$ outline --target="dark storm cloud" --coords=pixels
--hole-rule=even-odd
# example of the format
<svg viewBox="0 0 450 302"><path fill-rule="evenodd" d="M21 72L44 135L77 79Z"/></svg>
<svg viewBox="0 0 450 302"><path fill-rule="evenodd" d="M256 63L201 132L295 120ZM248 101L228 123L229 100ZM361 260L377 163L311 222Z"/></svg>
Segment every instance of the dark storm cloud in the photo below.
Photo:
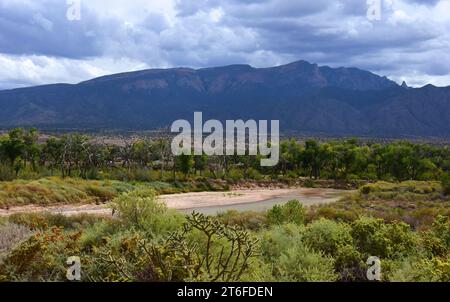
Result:
<svg viewBox="0 0 450 302"><path fill-rule="evenodd" d="M104 38L104 34L109 31L110 26L114 26L115 24L108 22L99 23L95 15L91 14L88 10L83 11L83 22L71 22L67 20L66 15L68 6L65 1L40 0L29 2L8 1L0 3L0 52L7 54L32 55L41 55L56 56L70 58L81 58L102 55L102 47L101 43Z"/></svg>
<svg viewBox="0 0 450 302"><path fill-rule="evenodd" d="M388 3L384 3L383 18L380 22L371 23L366 19L367 5L365 1L357 0L335 1L293 1L288 3L280 0L264 1L249 1L244 3L239 1L204 1L198 5L177 5L180 14L184 16L190 16L197 13L220 7L224 12L224 17L220 25L233 29L241 27L253 30L257 36L258 44L253 50L258 49L279 54L286 62L293 58L304 59L328 63L332 65L347 66L353 62L358 62L359 67L375 70L383 70L382 65L386 60L387 53L394 52L406 53L410 50L417 51L427 47L426 43L443 35L442 30L424 22L393 22L388 17L391 12ZM401 69L405 59L400 57L397 61L388 60L390 70ZM414 66L429 74L431 68L425 68L421 63ZM378 60L360 60L361 56L378 57Z"/></svg>
<svg viewBox="0 0 450 302"><path fill-rule="evenodd" d="M114 0L105 5L99 0L83 1L82 22L68 22L65 16L67 8L66 1L47 0L39 1L26 1L6 0L0 4L0 53L14 55L41 55L58 59L112 58L113 62L122 59L145 63L150 67L163 67L176 66L201 67L239 63L246 63L261 67L285 63L295 60L302 59L333 66L355 66L391 76L397 79L410 74L428 79L434 76L441 77L448 73L450 46L449 35L450 23L444 14L437 21L432 10L438 6L445 9L439 1L403 0L383 0L381 21L371 21L366 18L367 6L366 0L317 0L313 1L269 0L172 0L172 11L148 11L145 15L138 6L149 2L142 0L130 0L126 3ZM119 14L108 14L109 6L115 6ZM436 63L437 56L441 62Z"/></svg>
<svg viewBox="0 0 450 302"><path fill-rule="evenodd" d="M440 0L407 0L407 2L415 3L423 5L432 6L436 5L439 1Z"/></svg>

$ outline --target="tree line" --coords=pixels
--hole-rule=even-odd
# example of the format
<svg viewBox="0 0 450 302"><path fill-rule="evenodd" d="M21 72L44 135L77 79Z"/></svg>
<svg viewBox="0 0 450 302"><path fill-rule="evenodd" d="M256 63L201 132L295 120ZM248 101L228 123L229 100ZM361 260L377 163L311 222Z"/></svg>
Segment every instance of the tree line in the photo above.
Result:
<svg viewBox="0 0 450 302"><path fill-rule="evenodd" d="M156 179L200 177L241 179L279 178L309 177L316 179L336 179L351 180L356 179L401 181L406 180L439 180L450 170L450 149L446 146L435 146L428 144L417 144L405 141L386 143L368 143L353 139L330 141L321 143L313 139L299 141L295 139L285 140L280 143L280 163L275 167L260 167L260 156L191 156L187 155L173 156L170 147L170 138L127 140L120 144L105 143L83 134L68 134L57 137L52 137L41 141L39 131L35 129L18 129L11 130L0 138L0 180L24 177L31 175L57 175L64 177L98 178L102 174L114 178L117 172L126 173L132 180L142 180L139 176Z"/></svg>

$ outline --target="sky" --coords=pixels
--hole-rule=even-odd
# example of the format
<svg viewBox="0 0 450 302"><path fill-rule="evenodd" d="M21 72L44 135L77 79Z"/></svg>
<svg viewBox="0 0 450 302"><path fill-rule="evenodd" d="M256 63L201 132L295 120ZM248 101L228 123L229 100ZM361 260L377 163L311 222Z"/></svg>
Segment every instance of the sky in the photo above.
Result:
<svg viewBox="0 0 450 302"><path fill-rule="evenodd" d="M198 68L236 64L249 64L255 67L277 66L299 60L335 67L356 67L386 76L400 83L404 81L415 87L431 84L438 86L450 86L450 0L220 0L0 0L0 89L6 89L52 83L75 83L108 74L152 68L189 67Z"/></svg>

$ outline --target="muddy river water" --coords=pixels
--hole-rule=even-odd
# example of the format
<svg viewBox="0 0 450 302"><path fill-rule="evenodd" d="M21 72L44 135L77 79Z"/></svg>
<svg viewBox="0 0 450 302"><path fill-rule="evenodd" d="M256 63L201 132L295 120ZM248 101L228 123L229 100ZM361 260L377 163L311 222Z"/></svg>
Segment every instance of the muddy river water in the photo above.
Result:
<svg viewBox="0 0 450 302"><path fill-rule="evenodd" d="M322 204L336 201L349 192L347 191L328 189L312 189L300 188L302 189L246 190L239 190L225 193L221 192L195 193L181 194L185 196L170 195L162 197L170 207L176 208L184 212L196 211L206 214L215 214L229 210L246 211L265 211L277 204L281 205L291 200L298 200L306 206L317 204Z"/></svg>

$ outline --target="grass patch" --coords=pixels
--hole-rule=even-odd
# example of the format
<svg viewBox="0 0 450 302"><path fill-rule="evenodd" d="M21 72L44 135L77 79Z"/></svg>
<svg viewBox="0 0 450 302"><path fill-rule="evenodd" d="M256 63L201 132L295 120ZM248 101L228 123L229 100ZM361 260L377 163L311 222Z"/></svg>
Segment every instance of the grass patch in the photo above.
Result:
<svg viewBox="0 0 450 302"><path fill-rule="evenodd" d="M438 215L450 216L450 197L444 195L442 187L439 182L422 181L407 181L399 183L378 182L373 184L362 186L357 193L349 195L334 203L326 205L315 206L310 209L308 216L309 221L322 217L350 222L357 219L362 216L369 216L378 218L382 218L387 221L402 221L417 229L429 227Z"/></svg>
<svg viewBox="0 0 450 302"><path fill-rule="evenodd" d="M12 224L24 226L30 229L37 230L42 230L50 228L55 227L63 228L67 230L76 229L84 229L92 226L98 222L103 221L109 221L113 218L94 216L96 215L83 214L71 216L65 216L61 214L39 213L21 213L19 214L13 214L8 218L8 222Z"/></svg>
<svg viewBox="0 0 450 302"><path fill-rule="evenodd" d="M223 191L228 189L227 185L207 181L187 182L176 182L170 183L157 181L149 182L126 182L111 180L87 180L75 178L68 178L50 177L36 180L17 180L4 182L0 182L0 208L7 208L13 206L38 205L43 206L59 204L95 204L105 203L110 201L122 193L131 191L140 188L149 188L154 189L157 194L169 194L204 191Z"/></svg>
<svg viewBox="0 0 450 302"><path fill-rule="evenodd" d="M54 177L35 180L18 180L0 183L0 207L4 208L9 206L26 205L76 204L83 203L103 203L108 201L115 197L119 194L134 189L134 185L115 181L92 181L77 179L62 179Z"/></svg>

